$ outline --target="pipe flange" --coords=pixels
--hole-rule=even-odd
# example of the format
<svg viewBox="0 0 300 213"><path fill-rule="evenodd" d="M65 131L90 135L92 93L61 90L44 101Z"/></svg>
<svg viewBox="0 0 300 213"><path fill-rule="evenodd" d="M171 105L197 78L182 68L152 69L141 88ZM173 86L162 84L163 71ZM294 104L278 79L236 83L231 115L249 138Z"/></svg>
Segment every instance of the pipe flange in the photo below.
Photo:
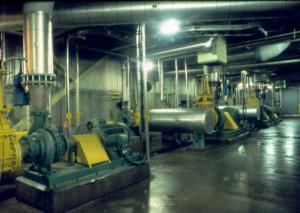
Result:
<svg viewBox="0 0 300 213"><path fill-rule="evenodd" d="M22 75L22 85L43 85L51 87L56 85L56 75L50 74L25 74L27 75Z"/></svg>

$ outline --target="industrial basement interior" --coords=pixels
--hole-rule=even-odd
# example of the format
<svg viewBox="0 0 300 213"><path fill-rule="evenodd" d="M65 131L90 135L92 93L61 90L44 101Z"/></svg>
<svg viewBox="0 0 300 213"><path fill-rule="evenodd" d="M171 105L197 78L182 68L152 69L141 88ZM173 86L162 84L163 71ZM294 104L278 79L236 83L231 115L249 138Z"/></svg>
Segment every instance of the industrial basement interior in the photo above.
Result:
<svg viewBox="0 0 300 213"><path fill-rule="evenodd" d="M240 212L300 212L300 166L297 162L300 153L300 1L216 1L201 0L195 1L37 1L14 2L2 1L0 8L0 213L60 212L131 213Z"/></svg>

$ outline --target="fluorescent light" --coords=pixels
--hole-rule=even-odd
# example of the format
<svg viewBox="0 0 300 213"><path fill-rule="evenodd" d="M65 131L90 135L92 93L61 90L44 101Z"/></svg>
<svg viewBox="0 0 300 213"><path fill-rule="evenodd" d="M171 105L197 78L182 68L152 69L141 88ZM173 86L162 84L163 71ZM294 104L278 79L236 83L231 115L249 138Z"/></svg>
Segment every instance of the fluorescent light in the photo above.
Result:
<svg viewBox="0 0 300 213"><path fill-rule="evenodd" d="M176 33L180 30L180 22L178 20L174 19L170 19L170 20L165 21L161 23L160 28L160 33L164 35L172 35Z"/></svg>
<svg viewBox="0 0 300 213"><path fill-rule="evenodd" d="M154 65L152 61L145 61L143 65L143 70L147 72L150 72L154 67Z"/></svg>

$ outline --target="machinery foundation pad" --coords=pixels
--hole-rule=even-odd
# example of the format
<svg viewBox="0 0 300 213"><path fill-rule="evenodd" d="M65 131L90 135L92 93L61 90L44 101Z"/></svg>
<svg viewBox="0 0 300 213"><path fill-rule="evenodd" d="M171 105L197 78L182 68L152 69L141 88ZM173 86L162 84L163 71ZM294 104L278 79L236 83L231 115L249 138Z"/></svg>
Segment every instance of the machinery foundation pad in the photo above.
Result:
<svg viewBox="0 0 300 213"><path fill-rule="evenodd" d="M93 200L101 198L145 179L149 178L150 174L149 165L147 164L140 166L128 166L112 170L108 173L94 177L88 181L81 182L79 181L75 184L60 188L53 188L55 189L48 188L27 178L20 176L16 181L16 195L17 199L34 207L46 212L64 212L71 209Z"/></svg>

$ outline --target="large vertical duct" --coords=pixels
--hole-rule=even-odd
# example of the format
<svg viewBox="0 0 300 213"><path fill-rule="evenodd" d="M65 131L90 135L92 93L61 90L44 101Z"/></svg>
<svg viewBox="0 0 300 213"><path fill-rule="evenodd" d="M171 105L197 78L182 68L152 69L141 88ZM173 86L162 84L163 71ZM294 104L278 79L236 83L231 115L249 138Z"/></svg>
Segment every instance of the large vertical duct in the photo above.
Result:
<svg viewBox="0 0 300 213"><path fill-rule="evenodd" d="M30 134L37 129L43 127L49 110L49 98L51 86L55 83L55 76L53 73L52 41L51 30L51 16L53 8L53 3L49 2L41 2L37 3L33 2L24 3L23 11L24 15L24 32L23 41L25 57L25 66L24 85L29 86L31 114L33 117L33 122L29 131Z"/></svg>

